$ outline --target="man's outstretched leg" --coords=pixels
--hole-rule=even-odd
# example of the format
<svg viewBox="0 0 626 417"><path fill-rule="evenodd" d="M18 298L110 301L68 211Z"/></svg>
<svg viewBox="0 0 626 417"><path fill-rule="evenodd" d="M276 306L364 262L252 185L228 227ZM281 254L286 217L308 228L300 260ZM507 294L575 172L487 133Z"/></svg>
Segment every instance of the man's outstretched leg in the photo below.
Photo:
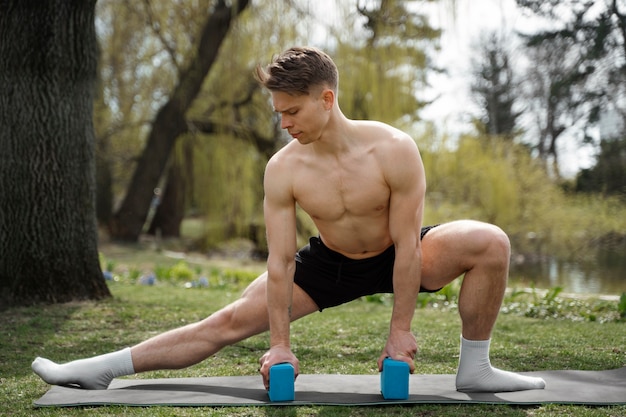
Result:
<svg viewBox="0 0 626 417"><path fill-rule="evenodd" d="M546 386L543 379L524 376L511 372L503 371L491 366L489 352L491 333L497 318L505 292L509 266L510 248L508 237L497 227L482 223L470 221L460 221L442 225L431 230L422 242L423 264L422 285L426 288L440 288L458 276L465 274L459 298L459 310L462 322L461 350L456 380L457 390L465 392L497 392L542 389Z"/></svg>
<svg viewBox="0 0 626 417"><path fill-rule="evenodd" d="M36 358L32 365L33 371L49 384L60 385L76 385L86 389L106 389L113 378L130 374L161 369L180 369L196 364L217 352L224 347L269 329L266 299L266 273L252 283L244 292L241 298L199 322L163 333L130 348L86 359L78 360L63 364L57 364L45 358ZM294 291L292 318L295 320L316 311L318 306L295 284Z"/></svg>
<svg viewBox="0 0 626 417"><path fill-rule="evenodd" d="M74 385L79 386L85 389L106 389L110 383L115 377L133 374L135 373L132 361L131 351L130 347L125 349L91 358L78 360L63 364L58 364L47 359L38 357L32 364L32 370L46 382L52 385Z"/></svg>

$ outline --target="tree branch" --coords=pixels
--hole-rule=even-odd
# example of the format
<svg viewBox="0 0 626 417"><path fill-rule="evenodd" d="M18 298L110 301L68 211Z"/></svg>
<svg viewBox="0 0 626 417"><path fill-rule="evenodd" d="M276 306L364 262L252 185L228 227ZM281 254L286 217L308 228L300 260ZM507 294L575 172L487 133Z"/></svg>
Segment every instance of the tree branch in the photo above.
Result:
<svg viewBox="0 0 626 417"><path fill-rule="evenodd" d="M161 29L160 23L155 20L153 14L152 8L149 0L144 0L144 3L149 24L152 30L156 35L163 45L166 51L170 57L173 64L176 68L178 73L180 73L180 68L176 54L175 48L171 46L165 37Z"/></svg>

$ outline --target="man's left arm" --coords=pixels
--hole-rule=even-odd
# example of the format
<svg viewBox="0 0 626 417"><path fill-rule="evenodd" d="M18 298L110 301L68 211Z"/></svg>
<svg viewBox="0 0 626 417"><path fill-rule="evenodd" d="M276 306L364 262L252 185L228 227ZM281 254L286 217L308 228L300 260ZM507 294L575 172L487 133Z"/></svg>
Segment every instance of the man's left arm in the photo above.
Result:
<svg viewBox="0 0 626 417"><path fill-rule="evenodd" d="M382 369L382 360L387 357L408 362L412 373L415 367L414 358L417 351L417 343L411 331L411 323L414 315L421 282L421 249L420 234L426 185L423 164L415 142L410 138L404 138L394 147L392 162L385 167L386 177L391 190L389 213L389 231L395 247L395 260L393 274L394 300L388 340L379 361L379 369Z"/></svg>

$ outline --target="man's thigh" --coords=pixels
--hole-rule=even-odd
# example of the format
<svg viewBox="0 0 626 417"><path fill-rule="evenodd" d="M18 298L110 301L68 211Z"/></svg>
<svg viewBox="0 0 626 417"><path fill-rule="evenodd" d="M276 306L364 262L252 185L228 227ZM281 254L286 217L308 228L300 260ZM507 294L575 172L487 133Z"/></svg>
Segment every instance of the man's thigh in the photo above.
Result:
<svg viewBox="0 0 626 417"><path fill-rule="evenodd" d="M241 298L238 302L247 307L246 310L250 318L255 318L258 320L265 320L267 317L267 272L265 272L251 283L244 291ZM314 312L318 311L318 307L308 294L304 291L295 283L293 284L292 307L292 320L296 320Z"/></svg>
<svg viewBox="0 0 626 417"><path fill-rule="evenodd" d="M443 287L473 267L479 258L490 237L500 229L487 223L468 220L461 220L442 224L430 230L424 237L422 241L422 263L421 286L427 289L435 289Z"/></svg>

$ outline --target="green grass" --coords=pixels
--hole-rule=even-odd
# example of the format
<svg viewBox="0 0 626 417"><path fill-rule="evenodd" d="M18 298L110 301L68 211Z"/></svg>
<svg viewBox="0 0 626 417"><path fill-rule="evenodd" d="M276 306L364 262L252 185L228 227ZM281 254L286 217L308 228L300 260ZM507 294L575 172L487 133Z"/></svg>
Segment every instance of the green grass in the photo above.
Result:
<svg viewBox="0 0 626 417"><path fill-rule="evenodd" d="M35 356L43 356L62 362L130 346L162 331L198 320L237 298L250 273L219 273L217 268L200 265L204 269L229 278L207 288L185 288L179 281L161 282L154 286L136 285L129 276L108 284L115 298L105 301L11 309L4 311L0 327L0 416L188 416L195 415L222 416L441 416L626 416L626 406L607 407L559 406L526 407L483 405L425 405L406 407L245 407L225 408L127 407L33 408L32 403L50 388L31 372L30 363ZM525 317L525 311L501 315L494 333L492 361L495 366L514 371L563 369L603 370L626 365L626 323L619 321L570 320L567 315ZM292 325L293 350L300 360L302 373L338 373L377 374L376 361L385 341L390 313L389 300L384 297L358 301L305 318ZM417 359L417 373L455 373L458 356L460 322L454 304L454 294L445 294L446 301L434 298L417 311L414 326L421 347ZM256 375L259 359L269 345L266 333L229 347L196 366L180 371L163 371L140 374L136 378L175 377L193 377L213 375ZM552 295L536 300L536 305L553 304L556 298ZM435 308L431 305L437 301L446 308ZM122 268L123 261L118 261L116 266Z"/></svg>

